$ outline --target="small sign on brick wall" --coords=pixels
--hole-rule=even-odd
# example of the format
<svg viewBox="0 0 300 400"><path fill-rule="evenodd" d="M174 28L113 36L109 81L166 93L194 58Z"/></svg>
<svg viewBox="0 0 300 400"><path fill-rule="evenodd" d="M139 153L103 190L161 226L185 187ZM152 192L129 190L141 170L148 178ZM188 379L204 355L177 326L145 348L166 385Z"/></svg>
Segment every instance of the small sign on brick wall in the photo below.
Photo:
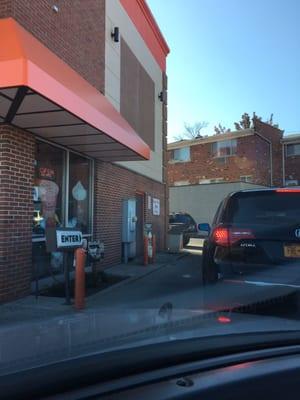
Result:
<svg viewBox="0 0 300 400"><path fill-rule="evenodd" d="M153 199L153 215L159 216L160 214L160 199L154 198Z"/></svg>
<svg viewBox="0 0 300 400"><path fill-rule="evenodd" d="M148 195L147 198L148 210L151 210L152 208L152 199L150 195Z"/></svg>

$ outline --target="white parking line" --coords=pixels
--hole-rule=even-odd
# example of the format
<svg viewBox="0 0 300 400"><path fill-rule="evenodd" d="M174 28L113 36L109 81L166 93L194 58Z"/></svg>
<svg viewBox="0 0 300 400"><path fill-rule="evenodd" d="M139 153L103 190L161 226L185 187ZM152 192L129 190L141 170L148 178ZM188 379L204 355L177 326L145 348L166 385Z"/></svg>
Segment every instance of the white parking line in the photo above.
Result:
<svg viewBox="0 0 300 400"><path fill-rule="evenodd" d="M287 287L300 289L300 285L289 284L277 283L267 282L261 281L257 281L239 280L224 280L224 282L232 283L253 284L251 285L262 286L274 286Z"/></svg>

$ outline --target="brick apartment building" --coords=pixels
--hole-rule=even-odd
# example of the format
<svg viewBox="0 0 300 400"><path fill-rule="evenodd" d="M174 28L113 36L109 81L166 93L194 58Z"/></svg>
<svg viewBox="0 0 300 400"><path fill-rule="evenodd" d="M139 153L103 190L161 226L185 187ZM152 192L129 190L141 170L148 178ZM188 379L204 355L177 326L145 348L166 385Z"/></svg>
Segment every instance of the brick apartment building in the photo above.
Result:
<svg viewBox="0 0 300 400"><path fill-rule="evenodd" d="M170 186L175 186L242 181L265 186L300 185L300 135L292 135L283 137L283 131L256 118L253 122L253 128L191 140L184 140L168 144L168 180Z"/></svg>
<svg viewBox="0 0 300 400"><path fill-rule="evenodd" d="M284 136L282 143L283 143L283 176L284 182L286 186L296 185L300 185L300 134L292 134Z"/></svg>
<svg viewBox="0 0 300 400"><path fill-rule="evenodd" d="M167 90L166 59L169 49L145 0L37 0L33 2L26 0L0 0L0 250L0 302L11 300L28 294L34 274L42 278L62 271L61 256L56 253L46 253L45 232L48 226L66 226L80 228L87 238L100 239L105 245L104 267L121 261L122 253L121 235L122 213L122 199L136 198L137 230L136 256L142 253L142 233L145 222L152 223L159 250L165 247L167 195L166 186L166 138L167 132L165 94Z"/></svg>

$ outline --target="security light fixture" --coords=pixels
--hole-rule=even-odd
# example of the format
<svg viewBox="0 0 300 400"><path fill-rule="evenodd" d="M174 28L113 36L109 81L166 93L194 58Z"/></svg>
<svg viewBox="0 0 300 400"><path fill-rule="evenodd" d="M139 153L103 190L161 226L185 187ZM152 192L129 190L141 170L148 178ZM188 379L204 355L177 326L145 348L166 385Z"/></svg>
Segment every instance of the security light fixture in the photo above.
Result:
<svg viewBox="0 0 300 400"><path fill-rule="evenodd" d="M112 33L111 31L111 36L116 43L119 42L119 27L115 27L113 31Z"/></svg>
<svg viewBox="0 0 300 400"><path fill-rule="evenodd" d="M53 5L52 8L52 10L56 13L60 12L59 11L59 7L57 5Z"/></svg>

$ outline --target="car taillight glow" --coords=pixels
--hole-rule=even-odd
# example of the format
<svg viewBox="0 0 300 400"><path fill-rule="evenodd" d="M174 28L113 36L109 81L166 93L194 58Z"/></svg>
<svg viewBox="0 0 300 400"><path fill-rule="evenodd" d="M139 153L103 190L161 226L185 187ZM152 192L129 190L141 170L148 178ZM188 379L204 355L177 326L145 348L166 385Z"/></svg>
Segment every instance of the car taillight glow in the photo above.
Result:
<svg viewBox="0 0 300 400"><path fill-rule="evenodd" d="M224 324L229 323L231 322L231 318L224 316L219 316L217 319L219 323L223 323Z"/></svg>
<svg viewBox="0 0 300 400"><path fill-rule="evenodd" d="M279 188L281 189L277 189L276 192L279 193L300 193L300 189L290 188Z"/></svg>
<svg viewBox="0 0 300 400"><path fill-rule="evenodd" d="M216 244L222 246L228 246L229 244L229 230L230 229L226 228L219 227L215 229L213 234L213 238Z"/></svg>
<svg viewBox="0 0 300 400"><path fill-rule="evenodd" d="M232 245L237 242L241 240L249 239L253 239L256 237L250 229L242 228L231 228L217 227L214 232L213 235L214 240L217 245L226 247Z"/></svg>

